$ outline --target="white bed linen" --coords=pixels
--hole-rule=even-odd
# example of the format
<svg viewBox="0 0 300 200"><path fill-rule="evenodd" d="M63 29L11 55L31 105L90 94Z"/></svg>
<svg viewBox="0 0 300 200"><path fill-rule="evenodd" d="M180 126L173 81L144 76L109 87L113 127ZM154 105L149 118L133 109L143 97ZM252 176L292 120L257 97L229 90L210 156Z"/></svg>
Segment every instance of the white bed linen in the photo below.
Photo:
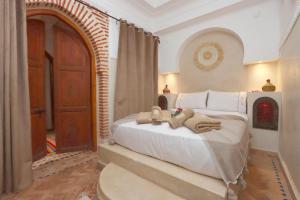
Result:
<svg viewBox="0 0 300 200"><path fill-rule="evenodd" d="M248 121L248 117L247 114L240 112L234 112L222 111L218 111L206 109L194 109L193 108L194 112L199 112L206 115L211 116L226 115L230 115L242 117L245 121Z"/></svg>
<svg viewBox="0 0 300 200"><path fill-rule="evenodd" d="M164 123L161 125L155 126L151 124L137 125L135 121L131 121L119 125L113 133L114 141L119 144L136 152L170 162L195 172L221 179L221 177L211 157L210 152L204 142L201 134L196 134L187 128L186 127L182 127L175 129L169 127L168 123ZM222 115L226 114L242 116L245 120L247 116L244 114L232 112L215 111L195 109L196 112L199 111L204 114L215 115Z"/></svg>
<svg viewBox="0 0 300 200"><path fill-rule="evenodd" d="M194 112L198 112L205 115L212 116L225 115L229 115L238 116L242 118L246 121L248 121L248 117L247 114L239 112L232 112L224 111L220 111L205 109L193 109ZM174 113L176 112L176 109L171 109L171 112Z"/></svg>

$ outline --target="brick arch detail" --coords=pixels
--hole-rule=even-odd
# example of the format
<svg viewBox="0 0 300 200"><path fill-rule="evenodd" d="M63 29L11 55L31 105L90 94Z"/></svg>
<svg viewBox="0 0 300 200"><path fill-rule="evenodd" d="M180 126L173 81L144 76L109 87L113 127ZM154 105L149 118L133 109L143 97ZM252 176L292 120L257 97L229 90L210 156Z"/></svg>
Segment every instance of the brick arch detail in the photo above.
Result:
<svg viewBox="0 0 300 200"><path fill-rule="evenodd" d="M83 32L90 42L94 56L96 69L95 68L96 76L96 98L96 109L97 107L96 116L96 126L97 134L102 138L106 138L109 134L108 98L108 49L109 27L109 21L108 17L100 12L89 7L77 1L73 0L25 0L27 10L32 11L36 9L41 9L52 10L58 12L66 17L79 27L82 33Z"/></svg>

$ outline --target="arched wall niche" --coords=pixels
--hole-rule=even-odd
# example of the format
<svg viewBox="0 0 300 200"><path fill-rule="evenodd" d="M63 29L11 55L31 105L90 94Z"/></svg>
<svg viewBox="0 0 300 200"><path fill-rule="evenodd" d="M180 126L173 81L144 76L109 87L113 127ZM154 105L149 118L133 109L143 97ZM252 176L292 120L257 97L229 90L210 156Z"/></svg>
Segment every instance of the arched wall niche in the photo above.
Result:
<svg viewBox="0 0 300 200"><path fill-rule="evenodd" d="M92 95L93 103L92 101L93 137L93 149L96 150L97 146L97 141L98 135L102 138L106 138L109 134L108 98L108 54L109 20L107 16L97 11L90 8L85 5L74 0L55 1L53 0L25 0L27 9L27 17L37 15L50 15L58 18L68 24L80 34L86 45L89 51L92 62Z"/></svg>
<svg viewBox="0 0 300 200"><path fill-rule="evenodd" d="M210 89L224 91L247 91L251 89L252 82L251 77L251 68L246 67L243 62L244 56L244 46L242 40L237 34L230 30L222 28L209 28L192 35L184 41L177 55L178 70L178 74L165 75L164 84L168 84L171 91L175 93L182 92L195 92ZM194 62L194 53L198 47L207 42L217 43L222 47L224 54L224 58L220 65L210 70L202 70L197 67Z"/></svg>
<svg viewBox="0 0 300 200"><path fill-rule="evenodd" d="M239 40L243 47L243 53L244 51L244 44L241 37L236 33L233 31L227 28L219 27L211 27L198 31L198 32L191 35L182 43L177 53L177 57L176 55L177 60L176 62L178 67L180 63L180 58L184 50L188 44L196 38L199 37L204 34L216 32L223 32L231 35L237 39L238 40Z"/></svg>

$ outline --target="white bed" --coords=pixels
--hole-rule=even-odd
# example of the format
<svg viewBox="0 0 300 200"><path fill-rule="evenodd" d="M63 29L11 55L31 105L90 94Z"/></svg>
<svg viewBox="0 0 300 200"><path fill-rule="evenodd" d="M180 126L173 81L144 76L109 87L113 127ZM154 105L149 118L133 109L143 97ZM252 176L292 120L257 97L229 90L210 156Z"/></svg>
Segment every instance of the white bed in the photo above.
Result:
<svg viewBox="0 0 300 200"><path fill-rule="evenodd" d="M157 126L151 124L137 125L135 121L131 121L120 124L114 131L113 134L114 141L122 146L139 153L151 156L180 166L198 173L221 179L221 176L214 163L207 146L203 140L203 135L194 133L190 130L184 127L176 129L171 129L167 123ZM236 112L215 111L203 109L194 109L194 111L213 116L216 115L232 115L240 117L244 119L244 121L237 131L241 133L239 137L246 133L247 129L247 114ZM222 129L230 129L235 128L229 126L225 124L222 124ZM209 132L203 134L210 134Z"/></svg>

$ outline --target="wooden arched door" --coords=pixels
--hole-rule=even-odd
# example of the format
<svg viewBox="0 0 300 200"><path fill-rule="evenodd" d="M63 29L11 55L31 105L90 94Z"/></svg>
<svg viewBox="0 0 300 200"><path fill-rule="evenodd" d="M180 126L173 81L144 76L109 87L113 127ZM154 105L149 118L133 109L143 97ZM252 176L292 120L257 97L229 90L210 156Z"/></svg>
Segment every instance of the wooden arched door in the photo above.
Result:
<svg viewBox="0 0 300 200"><path fill-rule="evenodd" d="M84 42L79 34L71 28L53 27L54 37L53 45L54 53L53 80L54 102L54 131L56 134L56 142L57 146L56 151L59 153L73 151L92 149L92 117L91 108L92 104L91 91L91 62L89 52ZM30 96L31 115L32 137L32 148L33 160L38 160L47 154L47 150L45 110L45 43L46 39L45 34L45 22L35 19L27 19L28 57L29 88Z"/></svg>
<svg viewBox="0 0 300 200"><path fill-rule="evenodd" d="M30 100L31 118L32 140L32 149L33 161L37 160L41 158L47 154L46 143L46 136L45 113L45 95L44 91L45 75L44 77L45 70L44 66L45 38L45 24L41 21L32 19L27 21L27 28L28 50L28 64L29 84Z"/></svg>
<svg viewBox="0 0 300 200"><path fill-rule="evenodd" d="M54 103L55 115L55 127L57 146L57 152L64 152L88 149L92 148L92 131L91 108L91 63L88 51L81 37L77 32L64 29L60 27L54 27L54 93L55 99Z"/></svg>

